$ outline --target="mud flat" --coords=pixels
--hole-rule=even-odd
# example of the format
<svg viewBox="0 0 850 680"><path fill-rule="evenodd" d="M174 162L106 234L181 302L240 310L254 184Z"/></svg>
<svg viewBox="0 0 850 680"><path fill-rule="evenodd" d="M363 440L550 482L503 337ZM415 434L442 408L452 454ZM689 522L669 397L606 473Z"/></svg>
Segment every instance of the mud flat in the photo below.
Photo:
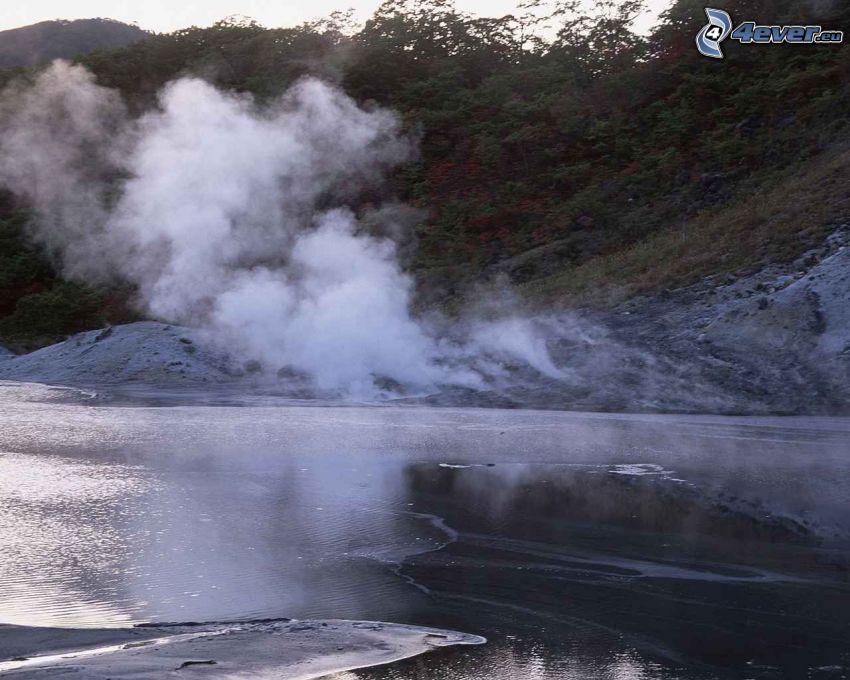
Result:
<svg viewBox="0 0 850 680"><path fill-rule="evenodd" d="M436 629L363 621L290 621L283 620L249 623L140 626L126 629L48 629L13 626L0 626L0 655L11 660L0 662L0 676L20 678L50 678L70 673L90 679L109 678L192 677L198 675L206 678L273 677L306 680L332 673L388 663L415 656L439 647L482 644L486 641L481 637Z"/></svg>

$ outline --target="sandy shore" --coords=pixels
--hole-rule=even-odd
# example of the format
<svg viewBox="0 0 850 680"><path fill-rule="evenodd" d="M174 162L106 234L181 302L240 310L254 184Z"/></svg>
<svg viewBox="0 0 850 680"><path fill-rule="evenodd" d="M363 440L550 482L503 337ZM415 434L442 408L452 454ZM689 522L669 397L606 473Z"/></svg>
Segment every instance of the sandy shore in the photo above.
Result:
<svg viewBox="0 0 850 680"><path fill-rule="evenodd" d="M203 624L145 626L123 629L58 629L0 626L0 671L3 677L41 679L72 673L77 677L104 679L187 677L198 675L208 678L285 678L293 680L306 680L341 671L388 663L421 654L437 647L485 643L482 637L443 630L375 622L331 620L282 620L251 623Z"/></svg>

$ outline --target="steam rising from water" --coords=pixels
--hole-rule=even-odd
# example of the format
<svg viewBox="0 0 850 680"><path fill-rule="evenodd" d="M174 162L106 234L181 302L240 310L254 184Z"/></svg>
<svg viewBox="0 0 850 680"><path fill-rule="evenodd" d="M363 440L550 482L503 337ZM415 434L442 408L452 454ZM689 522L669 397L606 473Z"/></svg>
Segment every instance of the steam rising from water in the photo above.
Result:
<svg viewBox="0 0 850 680"><path fill-rule="evenodd" d="M427 387L442 383L478 386L482 375L466 367L484 355L521 360L550 377L562 376L527 320L504 319L492 324L477 323L450 343L410 316L411 279L399 266L396 242L366 234L350 206L364 190L377 191L387 170L411 158L415 149L401 133L397 118L387 110L363 110L341 92L317 80L303 79L278 100L261 108L250 97L221 92L202 80L186 78L171 83L159 94L159 107L136 119L129 117L117 92L98 86L86 69L57 61L30 84L15 84L0 97L0 184L29 199L37 211L34 236L62 259L67 275L95 283L127 278L138 287L141 307L156 318L206 328L238 356L258 358L269 371L285 366L310 375L319 387L361 395L373 391L375 378L389 378L406 386Z"/></svg>

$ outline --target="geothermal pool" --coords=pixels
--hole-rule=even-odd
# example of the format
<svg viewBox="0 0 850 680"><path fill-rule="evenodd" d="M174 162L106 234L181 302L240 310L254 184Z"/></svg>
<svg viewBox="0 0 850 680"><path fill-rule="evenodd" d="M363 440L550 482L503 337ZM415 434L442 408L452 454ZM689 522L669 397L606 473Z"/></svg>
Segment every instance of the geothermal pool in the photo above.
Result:
<svg viewBox="0 0 850 680"><path fill-rule="evenodd" d="M487 637L487 645L440 650L389 666L337 674L335 678L446 679L841 678L850 671L850 419L611 415L556 412L292 404L268 399L239 406L182 405L146 406L111 403L100 395L10 383L0 385L0 623L24 626L99 628L146 622L227 621L286 617L363 619L448 628Z"/></svg>

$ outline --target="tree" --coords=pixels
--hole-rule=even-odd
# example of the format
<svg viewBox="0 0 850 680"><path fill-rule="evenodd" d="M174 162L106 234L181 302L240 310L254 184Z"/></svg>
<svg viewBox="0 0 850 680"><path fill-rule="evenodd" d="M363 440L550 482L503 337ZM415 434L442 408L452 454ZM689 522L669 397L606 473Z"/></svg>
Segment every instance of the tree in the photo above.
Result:
<svg viewBox="0 0 850 680"><path fill-rule="evenodd" d="M632 25L639 15L646 10L644 0L596 0L591 11L587 11L581 0L559 0L553 15L562 22L553 46L553 51L559 52L563 61L567 62L586 78L591 78L621 72L633 66L646 56L646 40L632 31Z"/></svg>

